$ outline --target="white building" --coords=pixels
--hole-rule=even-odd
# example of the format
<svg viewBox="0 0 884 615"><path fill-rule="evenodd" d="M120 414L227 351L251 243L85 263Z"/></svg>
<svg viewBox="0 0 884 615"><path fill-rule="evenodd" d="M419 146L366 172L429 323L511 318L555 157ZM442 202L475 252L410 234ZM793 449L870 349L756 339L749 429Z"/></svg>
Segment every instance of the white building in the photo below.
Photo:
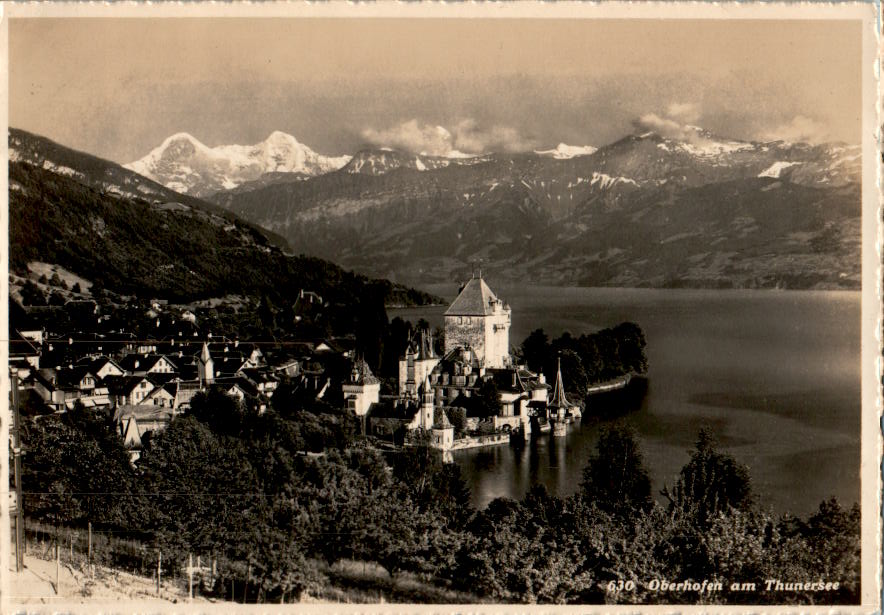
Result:
<svg viewBox="0 0 884 615"><path fill-rule="evenodd" d="M367 363L363 360L358 360L354 362L349 381L342 385L342 393L348 408L358 416L366 416L372 404L378 403L380 396L380 382L372 373Z"/></svg>

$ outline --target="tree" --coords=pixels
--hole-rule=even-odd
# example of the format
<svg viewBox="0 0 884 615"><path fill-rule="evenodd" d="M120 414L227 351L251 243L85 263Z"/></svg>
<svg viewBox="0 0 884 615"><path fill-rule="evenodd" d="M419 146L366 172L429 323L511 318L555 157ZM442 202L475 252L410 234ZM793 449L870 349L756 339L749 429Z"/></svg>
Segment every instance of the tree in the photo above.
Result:
<svg viewBox="0 0 884 615"><path fill-rule="evenodd" d="M550 352L548 337L542 329L536 329L530 333L521 346L521 352L523 359L530 370L537 372L542 371L547 364Z"/></svg>
<svg viewBox="0 0 884 615"><path fill-rule="evenodd" d="M689 461L682 469L673 489L664 488L663 493L670 501L671 507L691 512L702 527L707 526L710 520L719 513L731 509L747 509L752 503L751 482L747 467L737 462L732 456L716 451L714 447L715 441L712 432L705 428L700 431L696 445Z"/></svg>
<svg viewBox="0 0 884 615"><path fill-rule="evenodd" d="M46 300L43 291L35 284L30 280L26 280L22 288L21 293L22 303L25 305L41 306L46 304Z"/></svg>
<svg viewBox="0 0 884 615"><path fill-rule="evenodd" d="M454 428L455 432L455 437L461 437L466 431L466 418L467 414L465 409L461 407L447 407L445 409L446 415Z"/></svg>
<svg viewBox="0 0 884 615"><path fill-rule="evenodd" d="M390 376L398 376L398 363L401 357L405 354L412 331L411 323L397 316L389 323L384 340L381 373Z"/></svg>
<svg viewBox="0 0 884 615"><path fill-rule="evenodd" d="M25 510L36 518L54 523L85 525L88 520L101 527L140 527L138 488L128 455L119 436L103 428L95 429L69 419L68 415L43 417L26 421L23 431L23 442L25 453L23 484L25 494Z"/></svg>
<svg viewBox="0 0 884 615"><path fill-rule="evenodd" d="M433 332L433 337L434 349L435 353L439 356L444 356L445 348L445 334L444 329L440 327L436 327Z"/></svg>
<svg viewBox="0 0 884 615"><path fill-rule="evenodd" d="M257 309L259 320L265 329L272 331L276 328L276 313L277 311L270 298L267 294L261 295L261 299Z"/></svg>
<svg viewBox="0 0 884 615"><path fill-rule="evenodd" d="M651 485L649 474L643 465L643 458L638 446L635 432L627 426L620 424L602 430L595 452L591 456L584 470L580 493L588 502L595 502L599 508L617 516L629 516L640 510L648 510L652 503L650 495Z"/></svg>
<svg viewBox="0 0 884 615"><path fill-rule="evenodd" d="M82 292L79 282L75 282L71 288L71 292L79 294Z"/></svg>
<svg viewBox="0 0 884 615"><path fill-rule="evenodd" d="M485 418L501 415L502 407L499 390L495 382L491 377L483 380L475 394L474 411L476 416Z"/></svg>
<svg viewBox="0 0 884 615"><path fill-rule="evenodd" d="M265 531L267 504L256 473L249 462L242 443L234 438L216 435L204 424L192 417L187 416L174 419L165 430L154 437L150 449L145 451L139 462L145 494L151 494L142 503L151 516L148 526L152 527L159 543L182 554L191 549L206 552L242 552L252 549L258 536Z"/></svg>
<svg viewBox="0 0 884 615"><path fill-rule="evenodd" d="M638 325L632 322L624 322L614 328L613 332L618 340L618 348L620 352L619 360L624 370L642 374L647 372L648 364L645 352L646 344L644 333Z"/></svg>
<svg viewBox="0 0 884 615"><path fill-rule="evenodd" d="M195 395L191 401L189 414L208 426L217 433L226 434L238 434L241 429L245 410L240 400L227 394L219 387L214 386L205 391L201 391Z"/></svg>

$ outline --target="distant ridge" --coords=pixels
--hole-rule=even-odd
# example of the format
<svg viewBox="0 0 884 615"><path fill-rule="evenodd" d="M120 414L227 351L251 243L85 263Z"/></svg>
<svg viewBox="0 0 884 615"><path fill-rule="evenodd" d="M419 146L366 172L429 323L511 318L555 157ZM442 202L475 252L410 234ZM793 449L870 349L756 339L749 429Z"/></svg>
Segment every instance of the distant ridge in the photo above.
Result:
<svg viewBox="0 0 884 615"><path fill-rule="evenodd" d="M291 181L282 176L214 195L212 201L281 234L299 251L332 258L348 266L414 284L455 281L469 275L472 261L481 260L496 277L516 284L538 279L545 284L589 286L839 288L858 288L860 276L859 244L861 161L860 148L839 143L823 144L741 141L690 125L675 135L640 130L593 151L563 144L551 150L513 154L494 153L466 159L432 157L385 149L362 150L340 171Z"/></svg>

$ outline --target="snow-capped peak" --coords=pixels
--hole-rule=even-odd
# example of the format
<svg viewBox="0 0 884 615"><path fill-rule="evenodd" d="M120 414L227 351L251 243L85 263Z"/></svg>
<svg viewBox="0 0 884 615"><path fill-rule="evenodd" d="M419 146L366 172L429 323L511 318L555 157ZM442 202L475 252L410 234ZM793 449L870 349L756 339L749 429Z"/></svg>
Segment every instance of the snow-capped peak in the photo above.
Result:
<svg viewBox="0 0 884 615"><path fill-rule="evenodd" d="M207 146L191 135L184 132L174 134L144 157L123 166L178 191L200 196L235 187L245 182L254 180L268 172L286 172L316 175L339 169L350 160L349 156L329 157L318 154L291 135L281 131L274 131L265 140L254 145L222 145L214 147Z"/></svg>
<svg viewBox="0 0 884 615"><path fill-rule="evenodd" d="M547 150L535 150L536 154L550 157L558 159L568 159L580 156L590 155L596 152L597 148L589 145L581 146L574 146L563 143L559 143L555 148Z"/></svg>

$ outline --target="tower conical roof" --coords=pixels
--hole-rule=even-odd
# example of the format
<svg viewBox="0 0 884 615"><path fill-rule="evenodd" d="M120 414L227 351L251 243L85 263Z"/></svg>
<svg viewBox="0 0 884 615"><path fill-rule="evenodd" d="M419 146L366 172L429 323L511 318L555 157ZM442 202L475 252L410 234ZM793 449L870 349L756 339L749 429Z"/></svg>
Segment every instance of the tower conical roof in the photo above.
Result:
<svg viewBox="0 0 884 615"><path fill-rule="evenodd" d="M209 351L208 345L205 341L201 350L200 359L201 362L206 363L211 360L211 355Z"/></svg>
<svg viewBox="0 0 884 615"><path fill-rule="evenodd" d="M563 408L569 407L570 405L565 395L563 380L561 372L561 360L559 357L558 361L556 382L553 396L549 405L554 407Z"/></svg>
<svg viewBox="0 0 884 615"><path fill-rule="evenodd" d="M438 414L441 416L435 420L433 427L435 429L442 429L453 428L453 426L450 422L444 409L445 408L438 408Z"/></svg>
<svg viewBox="0 0 884 615"><path fill-rule="evenodd" d="M492 314L494 304L500 301L484 280L480 277L472 277L460 292L458 296L446 311L444 315L477 316L483 316Z"/></svg>

